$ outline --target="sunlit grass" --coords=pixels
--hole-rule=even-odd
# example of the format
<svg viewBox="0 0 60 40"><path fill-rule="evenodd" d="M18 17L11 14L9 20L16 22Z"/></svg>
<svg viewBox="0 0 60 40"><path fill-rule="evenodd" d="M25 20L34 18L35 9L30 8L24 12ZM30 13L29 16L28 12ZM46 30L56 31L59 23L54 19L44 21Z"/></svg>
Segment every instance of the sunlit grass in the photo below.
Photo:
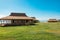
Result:
<svg viewBox="0 0 60 40"><path fill-rule="evenodd" d="M0 27L0 40L60 40L60 23L39 23L35 25L23 26L12 26L4 27Z"/></svg>

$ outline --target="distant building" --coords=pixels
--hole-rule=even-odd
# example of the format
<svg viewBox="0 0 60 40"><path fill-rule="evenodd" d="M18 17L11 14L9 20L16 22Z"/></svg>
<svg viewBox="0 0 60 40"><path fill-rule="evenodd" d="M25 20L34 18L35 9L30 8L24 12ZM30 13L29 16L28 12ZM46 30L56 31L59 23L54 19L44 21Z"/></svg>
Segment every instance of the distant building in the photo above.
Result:
<svg viewBox="0 0 60 40"><path fill-rule="evenodd" d="M60 19L57 21L60 22Z"/></svg>
<svg viewBox="0 0 60 40"><path fill-rule="evenodd" d="M0 26L4 26L13 25L27 25L34 24L34 21L35 19L27 16L25 13L11 13L10 15L2 18L0 18Z"/></svg>
<svg viewBox="0 0 60 40"><path fill-rule="evenodd" d="M58 20L56 19L49 19L48 22L58 22Z"/></svg>
<svg viewBox="0 0 60 40"><path fill-rule="evenodd" d="M34 19L34 23L36 23L41 22L34 17L30 17Z"/></svg>

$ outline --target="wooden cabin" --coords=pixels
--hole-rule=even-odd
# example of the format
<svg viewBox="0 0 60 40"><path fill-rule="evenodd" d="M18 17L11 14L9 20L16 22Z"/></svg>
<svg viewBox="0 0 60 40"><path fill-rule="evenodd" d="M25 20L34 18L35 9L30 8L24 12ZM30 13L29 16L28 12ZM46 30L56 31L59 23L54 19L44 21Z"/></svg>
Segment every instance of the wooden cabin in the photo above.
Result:
<svg viewBox="0 0 60 40"><path fill-rule="evenodd" d="M34 17L30 17L34 19L34 23L36 23L41 22Z"/></svg>
<svg viewBox="0 0 60 40"><path fill-rule="evenodd" d="M57 19L49 19L48 22L58 22Z"/></svg>
<svg viewBox="0 0 60 40"><path fill-rule="evenodd" d="M15 25L13 26L18 25L27 25L34 24L33 20L34 22L34 19L30 17L29 17L24 13L11 13L10 15L2 18L0 18L0 26L4 26L13 25L11 26Z"/></svg>
<svg viewBox="0 0 60 40"><path fill-rule="evenodd" d="M57 21L60 22L60 19Z"/></svg>

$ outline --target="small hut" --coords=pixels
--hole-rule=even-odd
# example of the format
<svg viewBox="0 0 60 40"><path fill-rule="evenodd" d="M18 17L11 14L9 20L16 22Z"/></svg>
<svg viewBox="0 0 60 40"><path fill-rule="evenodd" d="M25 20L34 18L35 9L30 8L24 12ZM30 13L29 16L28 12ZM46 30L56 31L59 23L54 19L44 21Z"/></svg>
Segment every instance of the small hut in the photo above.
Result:
<svg viewBox="0 0 60 40"><path fill-rule="evenodd" d="M60 19L57 21L60 22Z"/></svg>
<svg viewBox="0 0 60 40"><path fill-rule="evenodd" d="M11 13L10 15L2 18L0 18L0 26L1 26L14 25L14 26L17 25L27 25L34 24L33 20L34 22L34 19L30 17L29 17L24 13Z"/></svg>
<svg viewBox="0 0 60 40"><path fill-rule="evenodd" d="M30 17L34 19L34 23L38 23L40 21L38 20L34 17Z"/></svg>
<svg viewBox="0 0 60 40"><path fill-rule="evenodd" d="M48 22L58 22L57 19L49 19Z"/></svg>

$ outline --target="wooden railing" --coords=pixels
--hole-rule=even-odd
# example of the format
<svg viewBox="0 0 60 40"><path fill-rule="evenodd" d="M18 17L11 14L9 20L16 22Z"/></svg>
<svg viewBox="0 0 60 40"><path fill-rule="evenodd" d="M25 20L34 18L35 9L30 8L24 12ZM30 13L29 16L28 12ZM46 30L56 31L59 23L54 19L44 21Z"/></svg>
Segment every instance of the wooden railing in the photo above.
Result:
<svg viewBox="0 0 60 40"><path fill-rule="evenodd" d="M0 26L5 26L5 24L0 24Z"/></svg>

